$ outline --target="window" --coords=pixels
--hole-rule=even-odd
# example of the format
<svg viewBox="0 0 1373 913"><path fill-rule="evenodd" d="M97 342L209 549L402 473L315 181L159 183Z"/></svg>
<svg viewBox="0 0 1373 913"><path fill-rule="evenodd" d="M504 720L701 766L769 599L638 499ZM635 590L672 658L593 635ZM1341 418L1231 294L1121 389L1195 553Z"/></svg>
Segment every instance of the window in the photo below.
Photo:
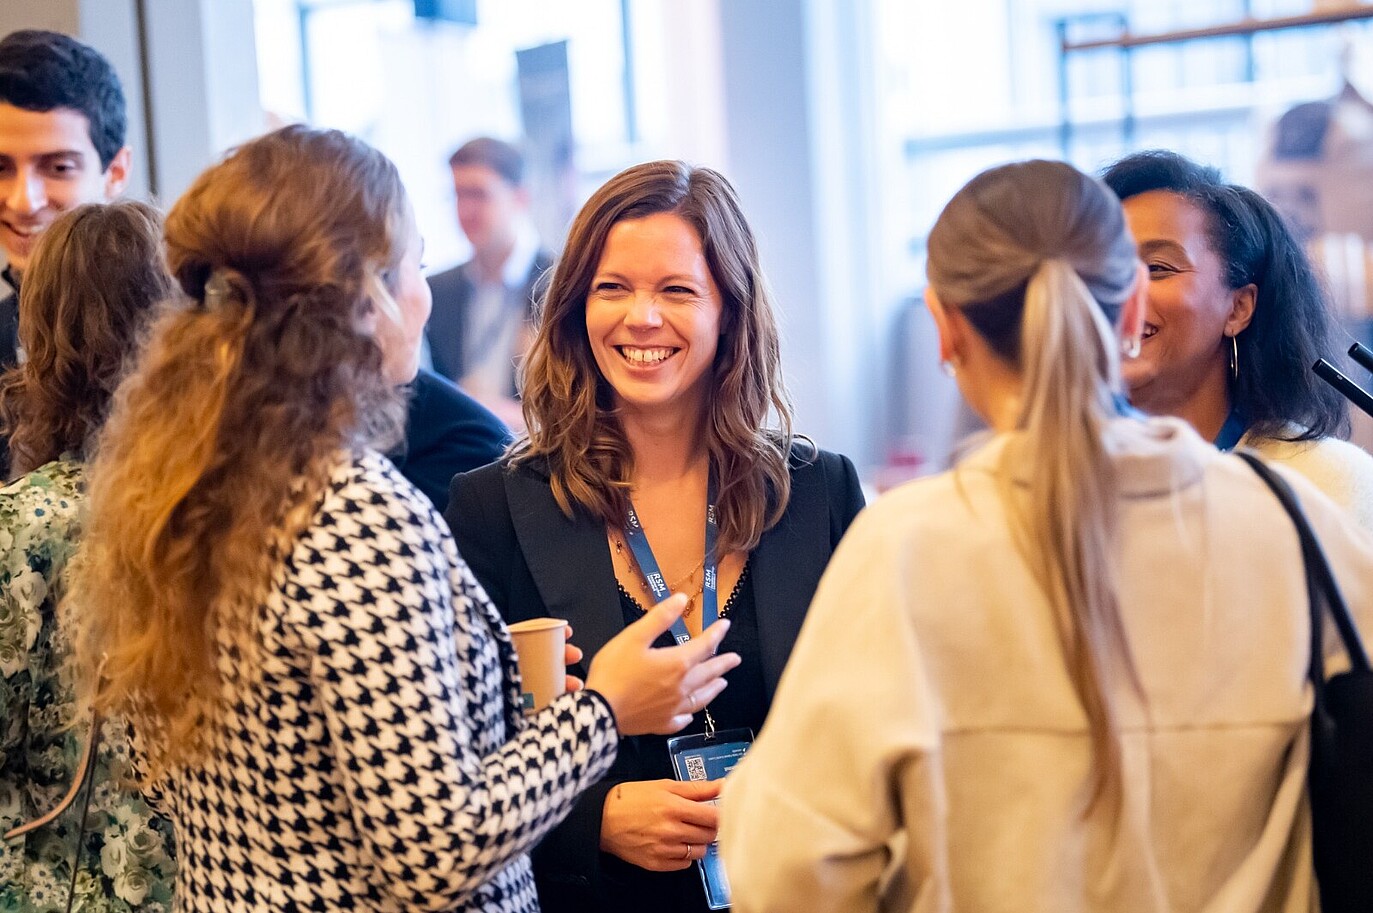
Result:
<svg viewBox="0 0 1373 913"><path fill-rule="evenodd" d="M353 132L379 148L397 164L410 194L432 266L444 266L467 257L468 248L456 225L446 158L464 139L485 134L518 141L527 131L522 112L517 51L566 42L566 83L575 152L596 164L624 165L628 143L624 42L620 0L483 0L477 3L477 25L416 19L414 0L254 0L262 106L280 122L302 121ZM536 220L547 242L557 243L577 202L580 187L549 179L547 187L535 186ZM554 63L562 48L550 48ZM543 76L557 81L557 71Z"/></svg>
<svg viewBox="0 0 1373 913"><path fill-rule="evenodd" d="M914 437L931 465L941 465L952 436L953 387L924 369L934 363L934 332L916 297L923 286L925 237L943 205L960 186L987 166L1028 157L1067 158L1083 170L1096 171L1128 151L1163 146L1218 166L1232 181L1250 182L1263 149L1266 125L1294 103L1332 96L1339 86L1342 47L1367 35L1366 24L1301 29L1139 48L1125 56L1117 49L1085 50L1060 58L1060 27L1072 42L1119 35L1124 21L1134 34L1150 34L1234 22L1245 17L1272 18L1310 13L1310 0L968 0L941 4L875 0L875 39L883 93L878 105L878 145L888 150L882 225L902 242L887 245L886 300L893 302L892 322L909 333L897 347L892 373L893 396L907 399L906 415L897 417L887 453L910 449L903 437ZM1066 75L1068 143L1065 151L1060 76ZM1133 112L1133 128L1127 131L1126 110Z"/></svg>

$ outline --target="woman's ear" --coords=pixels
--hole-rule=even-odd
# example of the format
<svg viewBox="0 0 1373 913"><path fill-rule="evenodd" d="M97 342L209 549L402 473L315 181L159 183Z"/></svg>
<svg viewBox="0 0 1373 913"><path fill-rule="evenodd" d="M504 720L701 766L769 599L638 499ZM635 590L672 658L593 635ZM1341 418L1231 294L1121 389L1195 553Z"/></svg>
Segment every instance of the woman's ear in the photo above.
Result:
<svg viewBox="0 0 1373 913"><path fill-rule="evenodd" d="M1250 283L1234 291L1232 299L1232 308L1225 325L1225 335L1233 337L1244 331L1252 321L1256 309L1257 291L1257 285Z"/></svg>
<svg viewBox="0 0 1373 913"><path fill-rule="evenodd" d="M375 307L369 307L356 322L357 331L362 335L376 337L379 324L379 310Z"/></svg>
<svg viewBox="0 0 1373 913"><path fill-rule="evenodd" d="M939 339L939 359L941 363L958 363L962 357L959 348L961 344L961 337L959 329L951 319L949 314L939 297L933 286L927 286L924 293L924 301L935 323Z"/></svg>
<svg viewBox="0 0 1373 913"><path fill-rule="evenodd" d="M381 273L374 270L369 270L365 279L365 289L373 305L372 312L379 312L394 322L399 322L401 318L400 308Z"/></svg>

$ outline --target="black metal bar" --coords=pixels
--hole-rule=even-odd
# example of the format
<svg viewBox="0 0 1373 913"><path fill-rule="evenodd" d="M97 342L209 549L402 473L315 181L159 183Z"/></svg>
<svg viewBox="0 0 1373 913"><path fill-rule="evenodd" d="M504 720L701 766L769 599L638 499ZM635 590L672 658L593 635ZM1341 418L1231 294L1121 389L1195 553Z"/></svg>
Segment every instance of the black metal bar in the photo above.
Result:
<svg viewBox="0 0 1373 913"><path fill-rule="evenodd" d="M1151 45L1175 43L1229 36L1243 36L1264 32L1331 24L1348 21L1373 19L1373 7L1355 7L1346 10L1270 19L1251 19L1226 25L1139 36L1126 34L1116 38L1064 43L1063 50L1067 52L1104 48L1125 47L1139 47Z"/></svg>
<svg viewBox="0 0 1373 913"><path fill-rule="evenodd" d="M1324 359L1318 359L1311 370L1342 394L1352 403L1366 413L1373 417L1373 397L1359 386L1340 372L1334 365Z"/></svg>
<svg viewBox="0 0 1373 913"><path fill-rule="evenodd" d="M1373 351L1359 342L1353 343L1348 351L1348 355L1357 363L1368 371L1373 372Z"/></svg>

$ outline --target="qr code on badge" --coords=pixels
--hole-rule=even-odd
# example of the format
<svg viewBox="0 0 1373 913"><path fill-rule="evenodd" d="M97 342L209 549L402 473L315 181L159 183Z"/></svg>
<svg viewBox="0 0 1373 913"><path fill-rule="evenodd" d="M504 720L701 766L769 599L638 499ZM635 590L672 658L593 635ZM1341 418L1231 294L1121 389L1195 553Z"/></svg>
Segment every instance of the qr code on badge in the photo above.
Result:
<svg viewBox="0 0 1373 913"><path fill-rule="evenodd" d="M688 779L692 781L704 780L708 779L703 756L688 756L685 758L688 775Z"/></svg>

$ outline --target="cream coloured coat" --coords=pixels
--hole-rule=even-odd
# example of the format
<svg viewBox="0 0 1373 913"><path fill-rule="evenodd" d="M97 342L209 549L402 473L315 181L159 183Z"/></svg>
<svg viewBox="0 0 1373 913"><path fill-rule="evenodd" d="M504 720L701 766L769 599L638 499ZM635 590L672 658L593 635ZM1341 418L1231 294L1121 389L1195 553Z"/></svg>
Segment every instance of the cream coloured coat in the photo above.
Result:
<svg viewBox="0 0 1373 913"><path fill-rule="evenodd" d="M950 473L911 483L878 500L858 517L828 567L758 743L725 785L721 839L738 912L893 910L975 913L1306 913L1314 907L1305 789L1311 695L1305 679L1309 631L1303 576L1295 533L1281 507L1248 466L1218 452L1175 418L1117 422L1112 447L1122 481L1120 598L1124 627L1146 700L1138 700L1123 681L1113 689L1124 724L1126 798L1118 814L1103 804L1086 811L1093 756L1084 714L1069 680L1049 607L1013 544L994 472L1007 440L998 437ZM1373 540L1304 479L1289 472L1363 629L1373 632Z"/></svg>
<svg viewBox="0 0 1373 913"><path fill-rule="evenodd" d="M1335 438L1324 438L1313 441L1286 441L1269 438L1252 438L1245 436L1240 446L1252 448L1268 461L1280 463L1304 476L1336 503L1348 510L1364 528L1373 532L1373 457L1356 444Z"/></svg>

